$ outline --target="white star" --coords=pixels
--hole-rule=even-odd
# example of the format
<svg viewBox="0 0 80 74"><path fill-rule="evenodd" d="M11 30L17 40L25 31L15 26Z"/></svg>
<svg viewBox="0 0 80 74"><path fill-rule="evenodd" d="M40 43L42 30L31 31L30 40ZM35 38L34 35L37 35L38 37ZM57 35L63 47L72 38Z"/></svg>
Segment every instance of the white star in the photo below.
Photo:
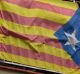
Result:
<svg viewBox="0 0 80 74"><path fill-rule="evenodd" d="M67 45L71 45L73 47L74 51L76 51L76 47L75 49L76 44L80 42L78 39L77 41L76 34L76 30L73 30L75 31L71 34L65 32L66 37L67 35L68 41L64 44Z"/></svg>

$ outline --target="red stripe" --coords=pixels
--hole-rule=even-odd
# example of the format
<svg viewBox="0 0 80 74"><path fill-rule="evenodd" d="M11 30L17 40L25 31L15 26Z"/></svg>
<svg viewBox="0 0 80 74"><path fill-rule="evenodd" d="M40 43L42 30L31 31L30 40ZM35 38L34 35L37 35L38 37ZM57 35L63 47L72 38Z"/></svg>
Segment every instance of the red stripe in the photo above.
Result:
<svg viewBox="0 0 80 74"><path fill-rule="evenodd" d="M33 41L31 42L36 42L49 45L53 47L60 48L58 49L63 49L61 45L57 39L52 39L47 37L34 35L26 35L28 34L24 35L19 33L16 33L6 29L7 28L1 27L0 28L0 33L4 34L4 35L16 37L21 39L28 40Z"/></svg>
<svg viewBox="0 0 80 74"><path fill-rule="evenodd" d="M73 15L75 11L71 9L61 7L53 5L47 4L49 3L44 3L32 0L6 0L6 1L11 3L16 4L23 7L31 9L29 8L37 8L46 10L50 11L61 14L71 16Z"/></svg>
<svg viewBox="0 0 80 74"><path fill-rule="evenodd" d="M13 13L8 13L10 12L0 10L0 18L2 18L9 21L17 23L22 25L33 26L38 26L43 27L48 29L55 30L55 31L59 29L62 25L59 24L54 22L49 21L44 19L36 18L35 17L33 18L21 16Z"/></svg>
<svg viewBox="0 0 80 74"><path fill-rule="evenodd" d="M76 65L75 65L73 61L65 59L51 55L45 53L37 52L37 53L33 51L35 49L29 50L30 49L25 49L17 47L16 47L9 45L1 44L0 42L0 51L6 52L12 54L19 55L17 56L22 56L27 58L27 57L37 60L39 60L47 62L54 64L61 65L59 66L64 66L70 68L75 68L78 66ZM43 50L44 50L44 49L43 48ZM9 57L8 56L8 58L9 58Z"/></svg>

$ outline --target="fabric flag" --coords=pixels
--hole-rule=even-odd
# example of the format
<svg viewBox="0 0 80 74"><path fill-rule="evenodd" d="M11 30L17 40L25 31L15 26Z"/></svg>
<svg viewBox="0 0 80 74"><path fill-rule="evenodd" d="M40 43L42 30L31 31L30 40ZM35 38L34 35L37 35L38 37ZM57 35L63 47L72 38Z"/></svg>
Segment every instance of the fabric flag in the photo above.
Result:
<svg viewBox="0 0 80 74"><path fill-rule="evenodd" d="M79 33L79 15L80 17L78 6L76 3L62 1L60 0L0 0L0 59L8 61L17 63L28 66L37 67L39 68L48 70L58 72L65 74L80 74L80 70L78 65L76 64L79 64L79 44L80 40ZM72 59L73 57L74 61Z"/></svg>

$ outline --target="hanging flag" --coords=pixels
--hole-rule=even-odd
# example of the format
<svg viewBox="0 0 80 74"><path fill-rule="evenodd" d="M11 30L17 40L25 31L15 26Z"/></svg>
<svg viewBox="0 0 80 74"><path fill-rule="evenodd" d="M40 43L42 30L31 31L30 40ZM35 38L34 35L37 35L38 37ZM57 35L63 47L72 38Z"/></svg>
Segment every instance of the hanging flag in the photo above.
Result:
<svg viewBox="0 0 80 74"><path fill-rule="evenodd" d="M78 26L75 25L78 23L75 19L76 19L80 20L78 18L79 16L77 15L77 18L75 15L79 13L78 5L76 3L60 1L61 0L0 0L0 59L8 61L17 63L28 66L37 67L48 70L53 71L59 72L65 74L79 74L80 72L80 70L78 70L78 65L72 60L73 57L75 61L78 52L76 51L79 46L79 39L78 34L79 36ZM66 48L69 48L70 46L71 50ZM70 25L67 24L70 22ZM74 16L75 18L74 20L73 18ZM65 31L62 30L65 29ZM73 26L74 24L74 28ZM63 47L61 46L63 45ZM62 48L64 47L64 49ZM61 41L58 41L59 40ZM62 42L62 45L61 44ZM72 55L72 58L71 57ZM78 60L78 57L77 58Z"/></svg>

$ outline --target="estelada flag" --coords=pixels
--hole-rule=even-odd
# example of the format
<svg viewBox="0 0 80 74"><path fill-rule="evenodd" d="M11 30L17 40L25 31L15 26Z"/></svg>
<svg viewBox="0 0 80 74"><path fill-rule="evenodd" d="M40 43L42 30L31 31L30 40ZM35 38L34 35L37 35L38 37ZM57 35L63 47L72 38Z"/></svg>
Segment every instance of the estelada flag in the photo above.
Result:
<svg viewBox="0 0 80 74"><path fill-rule="evenodd" d="M76 3L60 1L61 0L0 0L0 59L8 61L17 63L28 66L37 67L43 69L59 72L65 74L79 74L80 72L78 62L76 62L76 57L78 52L76 51L79 46L79 42L80 38L78 34L79 34L79 13L80 12L77 4ZM77 56L77 58L78 60L79 58ZM77 13L78 15L76 15Z"/></svg>

